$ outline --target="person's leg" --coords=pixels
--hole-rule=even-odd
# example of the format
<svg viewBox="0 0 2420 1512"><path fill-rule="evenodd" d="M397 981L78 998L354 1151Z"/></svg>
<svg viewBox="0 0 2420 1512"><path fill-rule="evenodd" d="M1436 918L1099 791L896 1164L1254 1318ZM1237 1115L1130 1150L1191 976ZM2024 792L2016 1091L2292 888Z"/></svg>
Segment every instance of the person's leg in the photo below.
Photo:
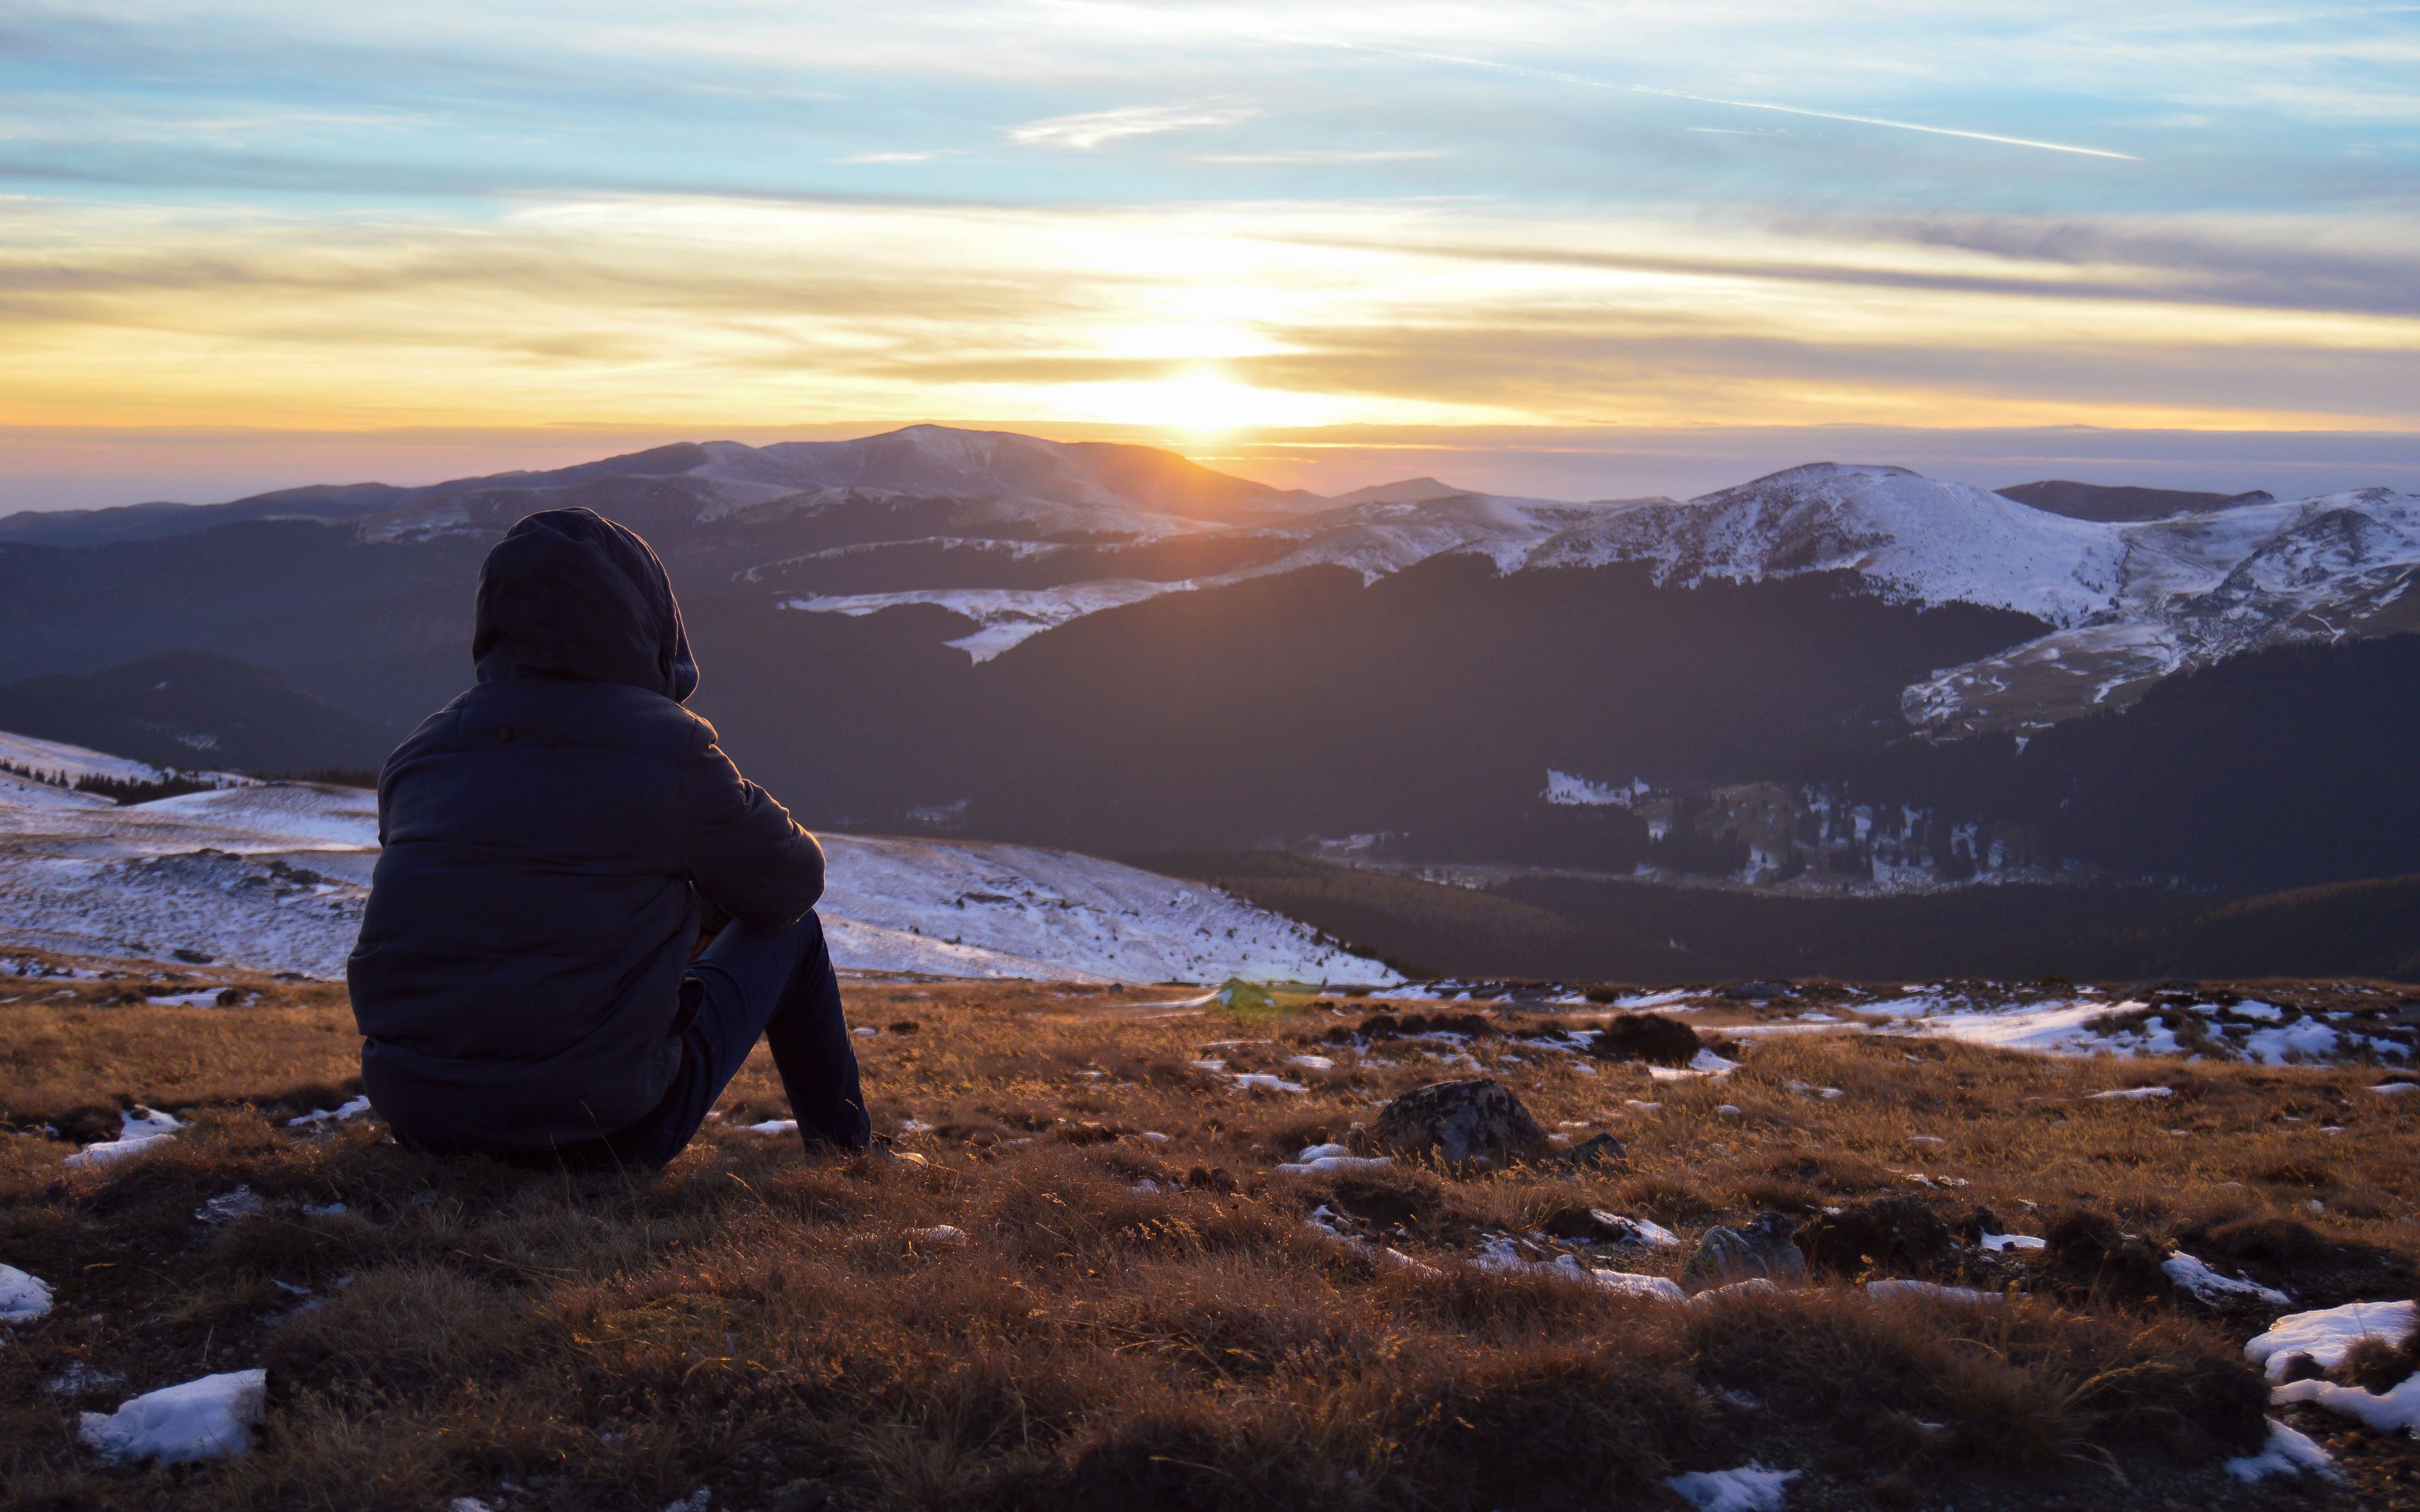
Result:
<svg viewBox="0 0 2420 1512"><path fill-rule="evenodd" d="M786 932L797 948L797 960L779 1007L764 1026L764 1036L803 1137L811 1147L820 1139L846 1149L863 1149L870 1144L871 1127L861 1090L859 1068L837 980L818 918L813 911ZM721 940L699 961L702 966L713 961Z"/></svg>
<svg viewBox="0 0 2420 1512"><path fill-rule="evenodd" d="M619 1157L636 1164L663 1165L683 1149L761 1037L768 1041L803 1140L811 1149L824 1142L851 1149L866 1148L870 1135L854 1052L818 918L812 912L796 924L776 931L730 926L690 965L684 993L697 1010L683 1033L685 1063L659 1108L611 1139Z"/></svg>

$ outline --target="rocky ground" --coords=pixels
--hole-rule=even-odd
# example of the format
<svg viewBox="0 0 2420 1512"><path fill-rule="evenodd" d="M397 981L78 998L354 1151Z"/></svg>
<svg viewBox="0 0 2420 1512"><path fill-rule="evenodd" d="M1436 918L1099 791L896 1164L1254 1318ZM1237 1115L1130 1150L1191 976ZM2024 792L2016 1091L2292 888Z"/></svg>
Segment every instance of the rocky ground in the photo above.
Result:
<svg viewBox="0 0 2420 1512"><path fill-rule="evenodd" d="M31 953L0 991L0 1501L32 1506L613 1508L1925 1506L2420 1506L2420 1447L2384 1408L2410 1379L2420 1091L2387 1047L2338 1042L2335 1064L2271 1063L2230 1043L2309 1019L2343 1038L2371 986L2251 984L2113 994L2112 1056L2046 1055L1897 1027L1916 996L1955 1017L1954 989L1715 989L1678 996L1465 984L1452 1001L867 979L849 987L877 1124L910 1159L811 1159L797 1145L768 1067L752 1062L698 1143L665 1173L539 1174L403 1151L359 1103L341 989L215 967L142 973ZM2159 1040L2167 1013L2211 1026L2197 1059ZM213 1424L243 1452L158 1462ZM198 1381L165 1417L130 1401ZM2362 1318L2367 1344L2325 1324Z"/></svg>

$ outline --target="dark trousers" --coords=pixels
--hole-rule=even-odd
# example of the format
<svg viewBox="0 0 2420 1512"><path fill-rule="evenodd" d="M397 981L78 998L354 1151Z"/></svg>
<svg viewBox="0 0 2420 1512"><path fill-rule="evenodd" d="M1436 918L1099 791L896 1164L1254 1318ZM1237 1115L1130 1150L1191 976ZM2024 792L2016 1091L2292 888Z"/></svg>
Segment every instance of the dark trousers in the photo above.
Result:
<svg viewBox="0 0 2420 1512"><path fill-rule="evenodd" d="M809 1148L867 1149L871 1132L851 1037L818 917L813 911L786 929L761 930L733 923L690 964L683 986L682 1066L658 1106L637 1121L589 1146L557 1152L566 1161L662 1165L685 1149L761 1037L767 1042L800 1134Z"/></svg>

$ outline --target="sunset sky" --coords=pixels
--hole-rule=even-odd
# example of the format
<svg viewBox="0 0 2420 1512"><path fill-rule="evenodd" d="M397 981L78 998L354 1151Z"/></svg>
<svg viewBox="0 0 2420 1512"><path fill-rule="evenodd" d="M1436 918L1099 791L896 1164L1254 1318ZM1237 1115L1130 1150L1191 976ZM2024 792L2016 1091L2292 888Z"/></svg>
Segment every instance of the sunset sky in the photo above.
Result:
<svg viewBox="0 0 2420 1512"><path fill-rule="evenodd" d="M2420 480L2420 9L2404 6L1429 3L558 4L0 4L0 446L12 457L0 508L219 497L288 482L435 476L560 462L668 438L839 436L921 419L1158 441L1252 476L1341 486L1411 472L1578 497L1683 489L1814 456L1898 461L1998 484L2042 473L2273 487Z"/></svg>

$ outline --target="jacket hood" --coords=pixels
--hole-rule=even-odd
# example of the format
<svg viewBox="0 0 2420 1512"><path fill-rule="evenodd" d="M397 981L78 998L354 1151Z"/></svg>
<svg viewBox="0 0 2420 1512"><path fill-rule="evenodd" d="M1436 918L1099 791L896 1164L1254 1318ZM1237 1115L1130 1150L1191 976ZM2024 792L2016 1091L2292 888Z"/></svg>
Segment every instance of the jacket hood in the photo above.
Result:
<svg viewBox="0 0 2420 1512"><path fill-rule="evenodd" d="M675 594L659 557L642 537L583 507L537 512L523 518L489 552L478 576L473 654L480 683L530 676L628 684L683 702L698 686L698 674Z"/></svg>

